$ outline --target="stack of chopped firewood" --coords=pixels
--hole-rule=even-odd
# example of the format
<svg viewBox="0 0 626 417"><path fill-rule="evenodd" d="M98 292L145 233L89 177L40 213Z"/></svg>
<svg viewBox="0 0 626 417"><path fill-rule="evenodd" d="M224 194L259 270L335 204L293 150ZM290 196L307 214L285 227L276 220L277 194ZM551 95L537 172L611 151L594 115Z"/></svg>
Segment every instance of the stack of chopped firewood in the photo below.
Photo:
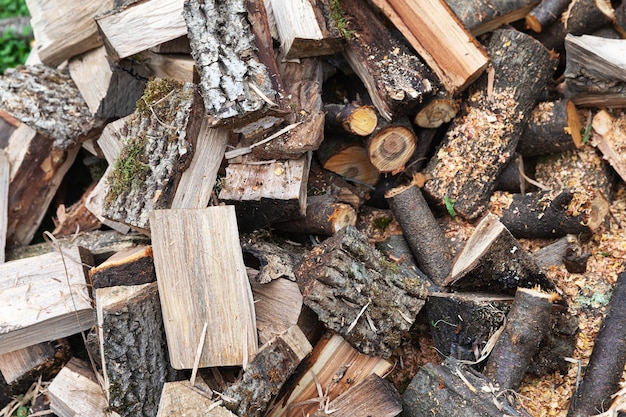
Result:
<svg viewBox="0 0 626 417"><path fill-rule="evenodd" d="M621 257L626 255L626 101L626 2L614 10L608 0L407 1L305 0L153 0L81 2L27 0L36 43L28 65L7 71L0 79L0 400L5 416L27 402L33 413L47 409L59 416L399 416L593 415L626 407L626 394L618 392L626 359L626 277ZM538 392L543 383L566 387L566 391Z"/></svg>

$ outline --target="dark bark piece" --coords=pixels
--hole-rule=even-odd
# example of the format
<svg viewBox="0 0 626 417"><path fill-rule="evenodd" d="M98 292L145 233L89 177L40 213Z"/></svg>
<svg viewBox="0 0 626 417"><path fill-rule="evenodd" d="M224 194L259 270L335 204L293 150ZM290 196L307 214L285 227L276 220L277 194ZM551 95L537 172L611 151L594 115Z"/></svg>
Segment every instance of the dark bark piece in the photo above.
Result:
<svg viewBox="0 0 626 417"><path fill-rule="evenodd" d="M461 21L467 29L469 29L474 36L478 36L484 33L492 31L503 25L523 18L540 0L494 0L490 1L478 0L445 0L445 2Z"/></svg>
<svg viewBox="0 0 626 417"><path fill-rule="evenodd" d="M244 254L244 261L247 255L255 258L259 264L258 269L259 271L254 280L261 284L266 284L278 278L285 278L295 282L296 278L293 271L295 263L302 257L294 250L290 251L284 248L287 245L279 246L278 244L265 241L258 237L252 236L244 236L241 240L241 247Z"/></svg>
<svg viewBox="0 0 626 417"><path fill-rule="evenodd" d="M618 391L622 372L626 363L626 311L626 273L623 272L619 274L608 305L606 314L594 343L593 350L582 382L572 399L567 417L582 417L600 413L609 408L611 401L611 395Z"/></svg>
<svg viewBox="0 0 626 417"><path fill-rule="evenodd" d="M254 37L246 17L246 1L238 0L222 3L214 1L201 2L196 0L185 1L183 13L187 26L192 52L200 77L200 89L203 95L205 108L212 126L222 125L229 122L241 125L261 117L264 113L268 113L272 107L267 100L274 102L276 93L272 85L272 75L260 60L255 52Z"/></svg>
<svg viewBox="0 0 626 417"><path fill-rule="evenodd" d="M370 245L364 235L352 227L348 227L312 250L295 270L304 299L305 304L315 311L328 328L336 331L361 352L386 358L390 357L394 349L399 346L402 333L410 328L424 303L425 293L423 283L418 278L408 279L396 271L396 265L389 263L382 254Z"/></svg>
<svg viewBox="0 0 626 417"><path fill-rule="evenodd" d="M89 275L93 288L98 288L122 286L140 285L157 281L154 267L152 249L150 246L140 246L135 248L119 252L115 254L98 266L93 268L89 271Z"/></svg>
<svg viewBox="0 0 626 417"><path fill-rule="evenodd" d="M419 188L412 184L408 186L399 187L390 191L386 195L395 217L401 225L418 265L424 272L436 285L441 286L451 270L452 262L452 255L449 244L430 209Z"/></svg>
<svg viewBox="0 0 626 417"><path fill-rule="evenodd" d="M370 161L375 168L382 173L390 173L395 174L402 171L416 149L417 138L408 119L409 118L399 117L392 122L385 122L380 124L377 130L367 139L366 148Z"/></svg>
<svg viewBox="0 0 626 417"><path fill-rule="evenodd" d="M393 36L367 4L353 0L342 0L341 4L346 20L346 30L355 32L348 41L344 54L354 71L361 79L365 85L374 104L383 118L390 120L398 115L406 114L412 110L427 97L435 93L438 87L438 81L421 59L398 41Z"/></svg>
<svg viewBox="0 0 626 417"><path fill-rule="evenodd" d="M573 0L542 0L538 5L531 10L525 18L526 27L529 28L535 32L539 33L557 19L564 12L571 2Z"/></svg>
<svg viewBox="0 0 626 417"><path fill-rule="evenodd" d="M529 363L536 353L543 338L549 330L551 306L553 300L553 296L542 291L525 288L518 288L506 320L503 331L495 345L490 355L483 373L499 385L500 389L508 389L517 390L527 369Z"/></svg>
<svg viewBox="0 0 626 417"><path fill-rule="evenodd" d="M153 283L139 286L103 288L96 290L96 298L101 355L103 359L103 372L108 393L109 406L123 416L155 416L164 382L174 379L176 372L169 366L167 347L157 285Z"/></svg>
<svg viewBox="0 0 626 417"><path fill-rule="evenodd" d="M487 207L498 176L512 157L525 124L541 92L554 71L556 63L549 52L538 42L529 36L512 29L495 30L487 50L493 61L493 84L489 83L489 76L484 74L471 90L469 99L466 103L465 116L455 119L439 149L426 168L424 173L433 176L425 185L424 192L442 206L446 200L454 202L454 210L465 219L476 219Z"/></svg>
<svg viewBox="0 0 626 417"><path fill-rule="evenodd" d="M308 185L309 194L313 195L317 195L329 193L339 202L350 204L354 209L358 211L364 203L366 196L363 189L349 183L338 175L328 170L323 169L316 163L312 163Z"/></svg>
<svg viewBox="0 0 626 417"><path fill-rule="evenodd" d="M326 122L325 127L328 129L336 129L340 126L344 131L352 135L363 136L367 136L374 132L378 124L378 115L374 107L370 105L361 105L354 102L344 104L333 103L324 105L324 109L326 116L325 120Z"/></svg>
<svg viewBox="0 0 626 417"><path fill-rule="evenodd" d="M98 129L102 127L102 121L94 118L81 94L67 71L61 71L41 65L35 66L25 66L14 69L8 69L0 80L0 109L4 111L34 129L41 134L54 140L54 146L65 153L77 145L90 134L96 134Z"/></svg>
<svg viewBox="0 0 626 417"><path fill-rule="evenodd" d="M558 304L553 304L550 317L549 330L541 342L537 354L532 357L527 369L527 373L539 376L548 375L558 371L562 374L566 374L571 367L571 363L567 362L566 358L571 358L576 346L577 335L579 328L579 320L577 316L568 313L565 306Z"/></svg>
<svg viewBox="0 0 626 417"><path fill-rule="evenodd" d="M589 234L601 226L609 211L608 201L594 190L581 187L577 187L558 191L541 191L524 194L498 194L492 203L492 208L495 212L500 213L500 220L510 232L514 236L518 238L560 237L569 234Z"/></svg>
<svg viewBox="0 0 626 417"><path fill-rule="evenodd" d="M242 377L224 391L225 405L239 416L252 417L263 416L269 403L278 393L285 382L304 358L312 351L312 347L298 326L292 326L289 330L269 341L266 347L257 354L253 361L247 365Z"/></svg>

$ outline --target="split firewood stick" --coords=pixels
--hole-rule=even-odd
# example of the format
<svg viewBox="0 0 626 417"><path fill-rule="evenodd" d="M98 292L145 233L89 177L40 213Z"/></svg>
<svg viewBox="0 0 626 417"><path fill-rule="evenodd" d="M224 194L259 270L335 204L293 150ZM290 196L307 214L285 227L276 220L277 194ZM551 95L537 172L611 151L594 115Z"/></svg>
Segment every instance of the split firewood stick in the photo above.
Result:
<svg viewBox="0 0 626 417"><path fill-rule="evenodd" d="M403 171L407 162L409 161L416 148L417 138L407 117L400 117L391 122L383 122L379 127L367 140L366 147L369 159L373 166L379 171L383 173L390 173L394 174Z"/></svg>
<svg viewBox="0 0 626 417"><path fill-rule="evenodd" d="M571 0L542 0L525 18L526 27L538 33L542 32L542 30L556 20L565 10L571 2Z"/></svg>
<svg viewBox="0 0 626 417"><path fill-rule="evenodd" d="M483 0L445 0L445 2L461 21L466 28L471 31L472 35L477 36L494 30L501 26L523 18L534 7L539 3L539 0L492 0L487 2Z"/></svg>
<svg viewBox="0 0 626 417"><path fill-rule="evenodd" d="M344 104L332 103L324 105L324 110L326 114L326 127L331 129L336 126L340 126L345 131L350 134L360 136L366 136L372 133L378 125L378 115L373 105L361 105L354 102Z"/></svg>
<svg viewBox="0 0 626 417"><path fill-rule="evenodd" d="M506 321L503 332L496 343L485 367L484 374L495 382L499 384L501 390L509 389L516 390L519 386L530 361L537 351L540 343L544 336L549 330L551 306L555 296L538 290L525 288L518 288Z"/></svg>
<svg viewBox="0 0 626 417"><path fill-rule="evenodd" d="M395 216L402 228L419 266L423 271L436 285L441 286L451 269L452 261L452 255L447 241L419 188L413 184L393 189L387 193L386 197Z"/></svg>
<svg viewBox="0 0 626 417"><path fill-rule="evenodd" d="M612 394L618 391L619 384L626 361L626 273L622 272L618 276L611 298L607 307L607 312L595 341L592 353L582 382L572 399L567 415L569 417L582 417L600 413L609 407Z"/></svg>

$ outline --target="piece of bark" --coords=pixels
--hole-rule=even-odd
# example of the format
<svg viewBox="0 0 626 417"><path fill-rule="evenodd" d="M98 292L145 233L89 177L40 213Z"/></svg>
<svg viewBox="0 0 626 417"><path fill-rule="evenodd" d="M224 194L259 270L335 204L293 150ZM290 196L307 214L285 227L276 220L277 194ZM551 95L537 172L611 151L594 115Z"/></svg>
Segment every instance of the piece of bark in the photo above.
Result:
<svg viewBox="0 0 626 417"><path fill-rule="evenodd" d="M151 221L154 259L170 355L170 362L175 369L191 369L194 365L195 353L201 337L204 323L208 323L210 328L200 356L199 367L241 365L250 361L257 353L257 341L253 301L240 246L234 206L217 206L204 209L155 210L151 214ZM190 251L188 246L192 241L195 249Z"/></svg>
<svg viewBox="0 0 626 417"><path fill-rule="evenodd" d="M256 119L269 112L272 106L268 101L274 102L276 93L272 85L272 75L256 55L250 26L246 19L246 2L242 0L230 1L226 3L219 3L214 1L202 2L193 0L185 2L183 14L187 26L192 52L200 77L200 89L204 98L204 104L211 126L227 123L243 124Z"/></svg>
<svg viewBox="0 0 626 417"><path fill-rule="evenodd" d="M6 232L6 247L13 247L26 245L32 240L44 217L49 205L57 191L64 176L74 162L80 148L76 146L66 149L57 146L53 140L38 133L25 124L21 124L10 137L6 151L10 167L8 197L8 220Z"/></svg>
<svg viewBox="0 0 626 417"><path fill-rule="evenodd" d="M354 71L364 83L374 104L383 118L390 120L398 115L409 113L427 97L435 93L438 88L438 81L429 68L423 63L419 57L398 41L379 19L373 10L366 4L353 0L344 0L341 4L346 20L346 29L354 34L347 41L344 55Z"/></svg>
<svg viewBox="0 0 626 417"><path fill-rule="evenodd" d="M316 344L311 354L303 362L292 379L286 383L282 394L274 402L274 406L268 413L268 417L285 417L300 414L304 415L311 414L327 401L332 401L352 386L362 381L371 374L383 375L390 370L392 365L388 362L378 357L361 354L340 336L336 334L327 334ZM325 397L319 397L317 386L319 382Z"/></svg>
<svg viewBox="0 0 626 417"><path fill-rule="evenodd" d="M388 358L399 345L402 332L410 328L423 304L426 293L423 282L417 277L410 279L396 271L397 265L389 263L381 253L369 244L365 235L351 227L347 227L312 250L296 268L295 272L304 298L304 303L317 313L320 319L330 329L339 333L350 343L363 353Z"/></svg>
<svg viewBox="0 0 626 417"><path fill-rule="evenodd" d="M323 168L337 174L347 181L353 181L358 184L365 184L371 187L377 183L380 177L379 171L371 164L365 148L361 141L354 136L340 135L334 135L324 140L316 152L317 159L319 160Z"/></svg>
<svg viewBox="0 0 626 417"><path fill-rule="evenodd" d="M93 264L93 260L88 252L78 247L26 259L11 261L0 265L0 353L6 353L42 342L58 339L90 328L94 324L93 311L90 301L86 279L86 272L84 266Z"/></svg>
<svg viewBox="0 0 626 417"><path fill-rule="evenodd" d="M102 45L102 40L99 35L97 26L94 20L94 16L109 10L113 7L113 0L99 1L85 1L78 7L73 3L60 0L49 1L41 0L29 0L26 2L31 18L30 22L36 40L35 45L35 51L41 61L51 67L55 67L72 57ZM71 15L71 25L67 19Z"/></svg>
<svg viewBox="0 0 626 417"><path fill-rule="evenodd" d="M187 34L187 29L182 14L184 0L169 1L165 0L140 0L98 15L95 19L99 29L103 36L105 45L110 56L116 61L130 56L170 40L178 38ZM127 31L132 30L135 36L129 37Z"/></svg>
<svg viewBox="0 0 626 417"><path fill-rule="evenodd" d="M554 290L555 286L543 273L537 266L532 255L522 248L521 244L517 241L496 215L489 213L479 223L459 254L455 258L451 272L444 282L444 285L462 289L484 290L493 293L513 295L518 287L531 288L538 285L545 290Z"/></svg>
<svg viewBox="0 0 626 417"><path fill-rule="evenodd" d="M395 174L402 171L416 149L417 139L409 120L403 117L398 117L392 122L387 122L381 123L373 134L369 136L366 144L366 148L370 161L375 168L382 173L390 173Z"/></svg>
<svg viewBox="0 0 626 417"><path fill-rule="evenodd" d="M418 265L425 274L438 286L442 285L452 266L452 255L449 244L430 209L419 188L413 184L406 186L398 187L389 191L386 195L395 218L400 224Z"/></svg>
<svg viewBox="0 0 626 417"><path fill-rule="evenodd" d="M566 59L565 80L566 96L579 105L601 107L623 107L626 103L625 95L626 89L626 81L622 69L626 64L624 53L626 49L626 40L620 39L609 39L588 35L577 36L569 35L565 38Z"/></svg>
<svg viewBox="0 0 626 417"><path fill-rule="evenodd" d="M95 290L98 332L103 373L109 408L124 416L152 416L156 415L159 398L164 382L175 378L175 371L168 365L168 355L158 290L156 282L142 285L101 288Z"/></svg>
<svg viewBox="0 0 626 417"><path fill-rule="evenodd" d="M77 358L72 358L64 368L59 373L48 387L48 395L50 399L50 410L56 415L60 417L73 417L79 415L98 417L120 417L117 413L107 411L108 405L106 396L102 388L97 381L93 371L88 364Z"/></svg>
<svg viewBox="0 0 626 417"><path fill-rule="evenodd" d="M203 388L196 385L192 386L189 381L183 381L169 382L164 385L159 404L157 417L167 417L175 415L184 416L207 417L237 417L232 413L222 406L219 406L212 398L212 392L206 392Z"/></svg>
<svg viewBox="0 0 626 417"><path fill-rule="evenodd" d="M458 101L444 94L438 94L427 101L424 106L420 108L414 118L414 123L420 127L425 128L438 128L443 124L448 123L455 118L460 108Z"/></svg>
<svg viewBox="0 0 626 417"><path fill-rule="evenodd" d="M86 207L86 200L98 183L94 181L84 192L80 199L70 206L66 208L64 204L60 204L57 208L56 213L56 219L52 218L55 225L52 235L57 238L72 235L81 232L87 232L99 229L102 225L98 218L89 210Z"/></svg>
<svg viewBox="0 0 626 417"><path fill-rule="evenodd" d="M518 390L529 363L538 351L539 345L543 338L549 330L551 306L554 296L541 291L527 288L518 288L506 319L506 323L490 355L483 374L499 385L500 389Z"/></svg>
<svg viewBox="0 0 626 417"><path fill-rule="evenodd" d="M270 402L280 390L283 385L303 359L312 351L312 347L298 326L292 326L285 332L272 339L256 356L253 361L248 364L241 378L224 390L225 406L240 416L258 417L263 416Z"/></svg>
<svg viewBox="0 0 626 417"><path fill-rule="evenodd" d="M517 146L517 152L525 157L550 154L574 149L583 145L581 132L582 124L575 105L572 100L561 99L553 102L541 102L534 108Z"/></svg>
<svg viewBox="0 0 626 417"><path fill-rule="evenodd" d="M149 68L156 78L173 78L179 81L186 82L193 82L194 78L193 77L195 63L193 59L190 55L178 54L159 54L149 51L143 51L140 55L145 64Z"/></svg>
<svg viewBox="0 0 626 417"><path fill-rule="evenodd" d="M502 29L494 32L487 50L493 61L492 82L489 75L485 75L471 89L464 116L454 120L439 149L423 172L433 178L425 183L424 192L442 206L448 201L454 203L454 211L466 219L474 219L481 215L487 206L499 175L513 155L522 131L541 92L552 75L556 63L549 52L536 40L513 29ZM521 73L520 68L526 68Z"/></svg>
<svg viewBox="0 0 626 417"><path fill-rule="evenodd" d="M149 226L149 215L152 210L171 207L184 171L189 167L198 138L202 130L203 118L202 102L194 85L181 83L174 80L155 80L148 82L143 96L138 102L137 110L129 117L120 132L124 146L117 158L113 171L105 178L110 187L104 201L102 214L110 220L122 222L147 233Z"/></svg>
<svg viewBox="0 0 626 417"><path fill-rule="evenodd" d="M626 118L623 114L618 118L612 116L605 110L601 110L593 117L592 126L596 133L592 137L593 144L601 151L604 157L615 170L622 179L626 182Z"/></svg>
<svg viewBox="0 0 626 417"><path fill-rule="evenodd" d="M542 32L544 28L548 26L563 14L571 2L571 0L542 0L539 4L532 9L525 17L525 23L526 27L538 33Z"/></svg>
<svg viewBox="0 0 626 417"><path fill-rule="evenodd" d="M223 187L219 193L219 200L227 204L232 204L236 206L238 225L243 230L249 230L267 226L271 224L289 219L299 218L305 215L306 207L306 185L311 159L310 155L306 154L299 159L257 164L244 163L240 164L229 164L226 168L226 176L221 182Z"/></svg>
<svg viewBox="0 0 626 417"><path fill-rule="evenodd" d="M600 413L608 408L612 400L611 395L618 391L622 372L626 363L626 346L623 342L626 338L626 314L624 308L626 304L626 273L623 272L619 274L608 305L606 314L600 327L582 382L572 399L567 415L569 417L581 417Z"/></svg>
<svg viewBox="0 0 626 417"><path fill-rule="evenodd" d="M331 129L338 125L346 132L352 135L363 136L367 136L374 132L378 124L378 115L374 107L370 105L361 105L352 101L351 103L342 104L332 103L323 105L326 116L325 121L326 121L325 128Z"/></svg>
<svg viewBox="0 0 626 417"><path fill-rule="evenodd" d="M403 412L406 417L419 417L427 415L458 417L477 417L526 416L529 414L518 404L509 404L507 396L500 395L499 390L490 388L490 381L480 374L476 373L453 360L449 359L442 365L427 363L421 367L403 395Z"/></svg>
<svg viewBox="0 0 626 417"><path fill-rule="evenodd" d="M301 0L286 2L272 0L270 2L280 38L282 51L287 59L303 58L307 57L329 55L339 52L343 49L343 38L337 26L337 22L333 19L331 6L329 0Z"/></svg>
<svg viewBox="0 0 626 417"><path fill-rule="evenodd" d="M328 415L327 410L332 410L332 415L336 417L369 417L373 416L386 417L394 417L400 414L402 410L401 398L395 387L388 381L373 373L359 383L354 385L344 393L327 405L324 409L319 411L312 416L317 417L323 417Z"/></svg>
<svg viewBox="0 0 626 417"><path fill-rule="evenodd" d="M89 277L93 288L99 288L121 286L129 286L146 284L156 281L156 276L154 268L152 249L150 246L137 246L137 247L118 252L99 265L89 270Z"/></svg>
<svg viewBox="0 0 626 417"><path fill-rule="evenodd" d="M0 150L0 264L5 263L5 252L7 236L8 226L9 200L10 170L8 155L4 150Z"/></svg>
<svg viewBox="0 0 626 417"><path fill-rule="evenodd" d="M13 69L8 69L0 79L0 108L41 134L54 139L54 146L64 152L68 152L89 135L94 133L101 127L102 121L94 118L81 94L67 71L57 70L41 65L35 66L24 66Z"/></svg>
<svg viewBox="0 0 626 417"><path fill-rule="evenodd" d="M441 1L432 0L417 2L409 2L402 0L374 0L373 2L390 20L398 29L438 77L447 91L454 95L463 90L480 76L489 63L489 58L482 47L468 31L458 20L452 11Z"/></svg>
<svg viewBox="0 0 626 417"><path fill-rule="evenodd" d="M256 326L259 336L259 342L261 346L265 345L274 337L281 334L298 323L303 304L302 296L296 283L283 278L280 278L265 284L260 284L255 279L250 279L255 304Z"/></svg>
<svg viewBox="0 0 626 417"><path fill-rule="evenodd" d="M281 245L274 241L269 241L258 235L254 233L242 237L241 241L241 245L244 256L244 262L253 257L255 265L248 265L258 269L258 274L254 277L257 282L261 284L266 284L278 278L286 278L292 281L296 280L293 270L295 263L300 260L301 256L294 250L287 249L286 245Z"/></svg>
<svg viewBox="0 0 626 417"><path fill-rule="evenodd" d="M500 220L513 236L520 238L537 238L541 237L550 238L565 236L567 234L590 234L603 224L605 218L609 212L609 207L607 199L593 190L582 187L576 187L561 190L541 191L523 194L496 193L492 201L492 210L499 215Z"/></svg>
<svg viewBox="0 0 626 417"><path fill-rule="evenodd" d="M131 59L124 60L114 63L107 54L105 47L103 46L74 57L69 61L69 72L94 117L106 119L123 117L132 113L135 109L137 100L142 96L147 80L150 75L148 70Z"/></svg>
<svg viewBox="0 0 626 417"><path fill-rule="evenodd" d="M496 0L488 2L481 0L445 0L445 2L469 31L476 37L483 34L494 30L504 25L523 18L538 4L540 0Z"/></svg>

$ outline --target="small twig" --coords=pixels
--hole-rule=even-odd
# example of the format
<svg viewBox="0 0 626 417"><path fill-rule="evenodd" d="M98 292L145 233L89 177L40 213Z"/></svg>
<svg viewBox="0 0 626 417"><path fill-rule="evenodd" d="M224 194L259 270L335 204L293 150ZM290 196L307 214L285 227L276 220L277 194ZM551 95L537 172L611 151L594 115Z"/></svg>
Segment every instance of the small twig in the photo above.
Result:
<svg viewBox="0 0 626 417"><path fill-rule="evenodd" d="M279 105L274 102L261 91L260 88L253 83L249 81L248 82L249 87L267 103L271 106L274 107L279 107L277 106Z"/></svg>
<svg viewBox="0 0 626 417"><path fill-rule="evenodd" d="M350 333L356 325L358 321L370 304L370 302L369 302L364 306L363 306L359 313L357 315L353 322L351 323L346 332L346 335Z"/></svg>
<svg viewBox="0 0 626 417"><path fill-rule="evenodd" d="M203 328L201 335L200 340L197 347L196 354L194 361L194 363L190 380L190 384L194 387L198 369L204 346L205 342L208 325L208 322L205 322Z"/></svg>
<svg viewBox="0 0 626 417"><path fill-rule="evenodd" d="M301 122L297 122L287 126L266 138L247 147L239 148L229 151L225 153L225 158L230 159L250 153L252 149L256 147L264 144L288 132L296 127L301 124Z"/></svg>

